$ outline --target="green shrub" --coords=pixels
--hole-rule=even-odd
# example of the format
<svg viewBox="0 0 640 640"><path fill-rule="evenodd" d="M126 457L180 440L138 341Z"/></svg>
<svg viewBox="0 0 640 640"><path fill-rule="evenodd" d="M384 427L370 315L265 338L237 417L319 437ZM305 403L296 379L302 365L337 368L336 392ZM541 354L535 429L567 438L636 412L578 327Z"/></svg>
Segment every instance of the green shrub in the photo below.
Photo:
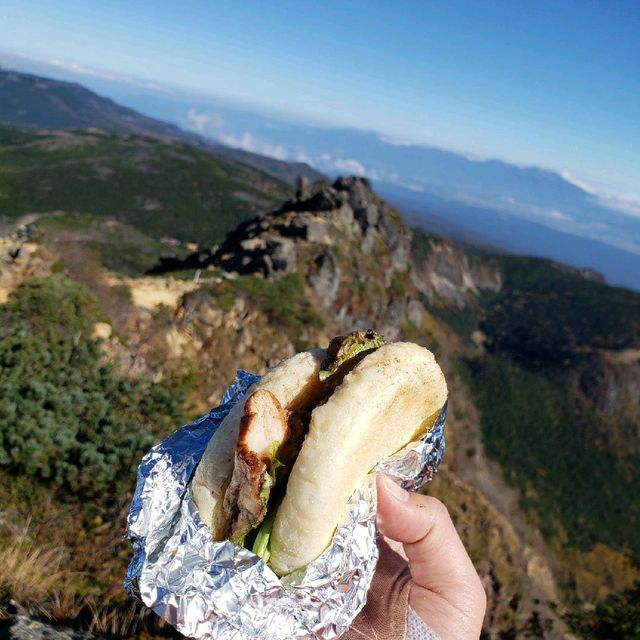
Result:
<svg viewBox="0 0 640 640"><path fill-rule="evenodd" d="M14 475L25 474L78 493L97 494L125 479L131 484L133 470L143 451L151 445L156 433L173 425L182 418L183 395L164 385L142 380L132 381L118 377L112 366L104 363L99 343L90 336L93 324L102 317L96 298L79 284L66 279L54 277L28 280L14 292L8 303L0 307L0 466Z"/></svg>
<svg viewBox="0 0 640 640"><path fill-rule="evenodd" d="M598 605L594 611L586 614L581 612L572 616L571 621L575 628L586 638L609 640L640 640L640 580L634 586L620 594L614 594Z"/></svg>
<svg viewBox="0 0 640 640"><path fill-rule="evenodd" d="M8 303L1 307L0 316L3 328L21 326L33 333L41 334L51 340L76 332L89 335L95 322L103 320L98 300L82 286L70 280L58 277L28 278L12 295Z"/></svg>

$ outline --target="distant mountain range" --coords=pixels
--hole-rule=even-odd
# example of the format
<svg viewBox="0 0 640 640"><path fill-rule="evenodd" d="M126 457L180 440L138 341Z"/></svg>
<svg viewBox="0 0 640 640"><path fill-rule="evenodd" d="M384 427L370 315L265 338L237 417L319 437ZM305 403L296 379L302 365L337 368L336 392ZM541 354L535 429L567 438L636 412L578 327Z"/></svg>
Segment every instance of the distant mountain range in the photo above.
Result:
<svg viewBox="0 0 640 640"><path fill-rule="evenodd" d="M172 139L251 166L291 183L301 174L314 180L322 175L304 163L291 163L218 144L196 133L186 131L173 124L144 115L132 109L120 105L108 98L100 96L77 83L64 81L0 69L0 124L24 128L41 129L93 128L116 133L143 135Z"/></svg>
<svg viewBox="0 0 640 640"><path fill-rule="evenodd" d="M80 86L14 72L0 72L0 122L21 126L44 127L101 127L112 131L144 133L173 138L249 165L290 182L300 173L314 179L321 175L357 174L370 176L378 192L405 212L413 225L515 253L541 256L601 272L610 283L640 289L640 217L607 205L602 198L557 173L537 167L520 167L497 160L480 160L433 147L393 142L374 132L326 128L285 121L281 117L264 116L199 95L124 82L93 75L82 75L83 82L124 104L163 120L156 120L94 94ZM52 72L71 78L78 75L55 67Z"/></svg>

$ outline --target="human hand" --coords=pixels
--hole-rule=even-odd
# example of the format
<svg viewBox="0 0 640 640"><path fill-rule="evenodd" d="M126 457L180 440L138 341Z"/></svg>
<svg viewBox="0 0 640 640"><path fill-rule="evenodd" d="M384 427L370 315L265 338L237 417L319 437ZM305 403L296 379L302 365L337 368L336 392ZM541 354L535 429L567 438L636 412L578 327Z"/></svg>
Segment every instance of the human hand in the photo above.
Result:
<svg viewBox="0 0 640 640"><path fill-rule="evenodd" d="M388 538L402 543L408 560L411 577L409 604L425 623L443 640L475 640L479 638L486 607L486 596L480 580L444 505L435 498L405 491L388 476L380 475L377 480L378 498L377 522L379 531Z"/></svg>

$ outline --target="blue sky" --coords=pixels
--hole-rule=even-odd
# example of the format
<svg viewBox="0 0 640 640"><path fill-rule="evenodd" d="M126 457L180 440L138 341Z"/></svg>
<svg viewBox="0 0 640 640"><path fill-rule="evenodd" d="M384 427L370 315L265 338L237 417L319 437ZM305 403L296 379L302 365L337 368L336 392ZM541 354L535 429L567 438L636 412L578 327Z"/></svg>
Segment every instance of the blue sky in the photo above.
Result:
<svg viewBox="0 0 640 640"><path fill-rule="evenodd" d="M401 140L433 144L479 156L497 157L521 164L536 164L565 172L597 188L640 199L640 2L548 0L337 1L311 2L288 0L217 2L211 0L145 1L0 0L0 49L40 59L85 65L200 91L274 109L311 122L374 129Z"/></svg>

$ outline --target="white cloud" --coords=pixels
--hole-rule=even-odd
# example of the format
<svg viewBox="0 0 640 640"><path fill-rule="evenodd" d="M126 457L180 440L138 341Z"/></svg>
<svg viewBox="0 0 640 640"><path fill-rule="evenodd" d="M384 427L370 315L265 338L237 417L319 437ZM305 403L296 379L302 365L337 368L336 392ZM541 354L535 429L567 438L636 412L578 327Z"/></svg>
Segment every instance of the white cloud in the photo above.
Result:
<svg viewBox="0 0 640 640"><path fill-rule="evenodd" d="M565 170L561 172L561 177L572 184L592 195L596 195L596 190L590 185L583 181L579 179L574 177L569 171Z"/></svg>
<svg viewBox="0 0 640 640"><path fill-rule="evenodd" d="M310 156L304 152L298 152L294 158L301 162L305 162L318 169L330 172L336 170L342 173L351 175L364 176L370 175L362 163L354 159L344 158L335 158L328 153L324 153L319 156Z"/></svg>
<svg viewBox="0 0 640 640"><path fill-rule="evenodd" d="M581 180L576 178L568 171L562 171L561 176L566 180L590 194L596 197L600 204L625 214L635 216L640 216L640 194L615 194L607 192L604 188L596 188Z"/></svg>
<svg viewBox="0 0 640 640"><path fill-rule="evenodd" d="M230 147L236 148L285 161L290 156L286 148L281 145L268 143L256 137L250 132L246 131L241 135L228 134L223 132L224 120L220 114L215 112L201 112L192 107L187 112L186 119L192 129L200 133L211 135L220 142Z"/></svg>
<svg viewBox="0 0 640 640"><path fill-rule="evenodd" d="M205 113L207 112L200 113L194 108L190 108L187 113L187 121L194 130L200 133L204 133L207 128L208 127L215 130L218 130L222 128L224 124L223 118L217 113Z"/></svg>
<svg viewBox="0 0 640 640"><path fill-rule="evenodd" d="M274 145L258 139L249 132L244 132L241 136L237 136L226 134L219 134L217 137L220 142L229 146L251 152L275 158L281 160L286 160L289 154L285 147L281 145Z"/></svg>
<svg viewBox="0 0 640 640"><path fill-rule="evenodd" d="M76 63L64 63L57 59L51 59L49 62L52 66L66 70L81 75L85 75L104 78L110 80L117 80L117 75L109 72L101 71Z"/></svg>
<svg viewBox="0 0 640 640"><path fill-rule="evenodd" d="M373 168L368 171L368 175L372 180L379 181L387 182L396 184L400 184L400 177L398 173L393 171L389 171L384 169L379 169Z"/></svg>
<svg viewBox="0 0 640 640"><path fill-rule="evenodd" d="M298 152L295 157L296 162L306 163L311 165L313 164L313 160L304 152Z"/></svg>
<svg viewBox="0 0 640 640"><path fill-rule="evenodd" d="M52 66L72 73L78 75L89 76L106 80L123 83L155 90L170 93L169 89L151 81L141 79L123 74L120 74L98 69L73 62L71 63L66 63L56 59L51 59L46 62Z"/></svg>
<svg viewBox="0 0 640 640"><path fill-rule="evenodd" d="M339 158L334 161L334 167L339 171L343 171L355 175L364 176L366 173L365 167L361 163L354 159L347 159Z"/></svg>
<svg viewBox="0 0 640 640"><path fill-rule="evenodd" d="M415 142L403 138L397 137L393 137L386 135L380 135L378 139L381 142L394 146L417 146Z"/></svg>
<svg viewBox="0 0 640 640"><path fill-rule="evenodd" d="M545 210L541 210L542 214L551 219L557 220L568 221L572 220L571 216L559 210L555 209L549 209Z"/></svg>
<svg viewBox="0 0 640 640"><path fill-rule="evenodd" d="M616 195L601 193L598 194L598 199L603 205L629 215L640 216L640 196L626 195Z"/></svg>

